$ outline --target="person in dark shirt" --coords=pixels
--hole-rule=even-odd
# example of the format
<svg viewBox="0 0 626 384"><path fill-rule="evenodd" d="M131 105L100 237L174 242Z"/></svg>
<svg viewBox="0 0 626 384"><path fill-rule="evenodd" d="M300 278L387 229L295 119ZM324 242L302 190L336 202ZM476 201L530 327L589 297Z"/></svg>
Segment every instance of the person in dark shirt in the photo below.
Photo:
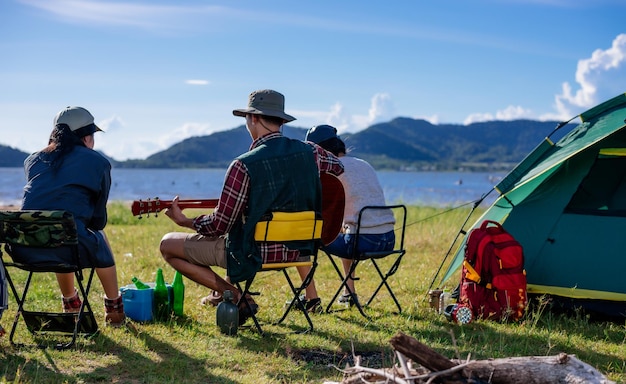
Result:
<svg viewBox="0 0 626 384"><path fill-rule="evenodd" d="M73 106L64 108L54 117L54 126L47 147L31 155L25 160L24 165L27 181L24 190L22 210L64 210L72 213L76 222L79 244L80 262L82 267L94 267L104 289L105 323L115 326L123 325L125 318L122 299L119 291L114 257L110 246L103 230L107 223L107 204L111 182L111 163L103 156L94 150L94 133L102 130L94 124L94 118L90 112L82 107ZM74 273L57 273L57 280L61 291L64 312L78 312L82 302L74 285ZM26 248L18 247L12 250L13 259L34 261L39 257L50 257L50 253L34 252ZM63 249L53 249L54 258L61 261L71 256Z"/></svg>

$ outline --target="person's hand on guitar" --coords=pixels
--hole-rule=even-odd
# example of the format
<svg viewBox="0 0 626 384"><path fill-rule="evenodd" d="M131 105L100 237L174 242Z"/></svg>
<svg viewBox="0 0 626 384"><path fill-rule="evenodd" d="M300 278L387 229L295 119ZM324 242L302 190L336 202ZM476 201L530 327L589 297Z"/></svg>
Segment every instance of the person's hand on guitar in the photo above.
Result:
<svg viewBox="0 0 626 384"><path fill-rule="evenodd" d="M167 216L178 225L184 227L188 228L193 229L193 220L185 216L182 211L178 203L179 201L179 196L176 196L172 201L170 206L164 211L165 215Z"/></svg>

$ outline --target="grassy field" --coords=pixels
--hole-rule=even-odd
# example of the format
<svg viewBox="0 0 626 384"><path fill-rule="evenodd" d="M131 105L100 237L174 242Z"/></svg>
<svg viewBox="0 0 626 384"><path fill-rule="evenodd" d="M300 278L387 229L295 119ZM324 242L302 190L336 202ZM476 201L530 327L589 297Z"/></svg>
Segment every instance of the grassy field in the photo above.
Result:
<svg viewBox="0 0 626 384"><path fill-rule="evenodd" d="M222 335L216 325L215 308L201 306L198 300L210 292L186 279L185 316L162 323L132 323L130 327L117 329L102 327L100 334L91 339L80 339L76 349L64 351L30 348L15 349L9 344L8 335L0 339L0 382L25 383L316 383L341 380L342 374L338 369L352 362L352 354L362 355L366 367L390 367L396 361L388 340L399 332L406 333L450 358L479 359L518 356L548 356L563 352L575 355L617 382L626 382L626 323L591 322L585 314L557 315L542 307L531 312L519 323L511 324L477 321L464 326L452 324L429 308L427 290L437 270L469 212L465 207L452 210L418 207L410 207L407 240L408 252L399 271L393 278L392 285L403 308L402 314L394 314L395 306L384 290L366 311L372 317L368 321L355 309L311 316L316 327L313 333L297 334L292 332L305 326L301 313L293 313L283 325L275 326L269 323L279 317L288 296L281 276L274 273L262 273L255 286L262 292L256 300L261 308L259 316L267 333L262 337L250 326L240 329L236 337ZM163 268L166 280L170 283L175 273L162 259L158 250L159 240L165 232L180 230L164 216L137 219L131 215L128 205L113 202L110 207L110 221L106 230L116 256L120 286L130 284L134 275L146 282L153 282L157 268ZM340 282L325 255L321 254L316 282L323 304L327 304ZM33 287L41 302L59 300L55 278L46 279L39 277ZM364 295L377 283L365 264L361 268L357 290ZM103 317L102 288L96 279L90 297L100 323ZM14 317L15 302L10 298L11 308L3 315L2 324L7 329ZM33 340L22 326L16 338L28 342ZM444 288L453 288L455 281Z"/></svg>

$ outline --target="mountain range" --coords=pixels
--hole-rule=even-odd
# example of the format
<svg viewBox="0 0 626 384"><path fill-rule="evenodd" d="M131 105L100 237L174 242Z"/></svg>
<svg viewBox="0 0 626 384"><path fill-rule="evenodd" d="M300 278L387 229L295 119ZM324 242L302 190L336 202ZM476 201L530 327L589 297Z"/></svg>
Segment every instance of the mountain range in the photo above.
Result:
<svg viewBox="0 0 626 384"><path fill-rule="evenodd" d="M543 122L531 120L497 121L474 123L469 125L451 124L434 125L424 120L399 117L388 122L376 124L356 133L341 135L351 155L366 159L377 169L414 170L457 170L478 171L509 170L526 156L544 138L553 132L559 122ZM188 138L146 158L118 161L109 157L114 167L127 168L224 168L238 155L248 150L251 138L244 125L232 129L202 136ZM0 167L21 167L28 153L0 144ZM285 125L282 130L285 136L303 140L308 129ZM553 134L550 138L555 141L572 128L565 126Z"/></svg>

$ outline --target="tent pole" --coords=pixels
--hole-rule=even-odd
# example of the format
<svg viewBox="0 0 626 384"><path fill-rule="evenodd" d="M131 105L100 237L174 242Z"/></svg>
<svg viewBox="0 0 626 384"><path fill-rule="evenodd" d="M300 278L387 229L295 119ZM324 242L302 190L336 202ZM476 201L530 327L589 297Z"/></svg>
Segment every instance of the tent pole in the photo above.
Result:
<svg viewBox="0 0 626 384"><path fill-rule="evenodd" d="M494 189L492 189L486 193L479 199L475 201L473 206L462 225L459 231L456 235L447 252L432 280L427 291L426 290L427 294L432 289L435 282L452 250L458 239L461 235L465 236L467 233L464 229L467 223L474 212L482 202Z"/></svg>

